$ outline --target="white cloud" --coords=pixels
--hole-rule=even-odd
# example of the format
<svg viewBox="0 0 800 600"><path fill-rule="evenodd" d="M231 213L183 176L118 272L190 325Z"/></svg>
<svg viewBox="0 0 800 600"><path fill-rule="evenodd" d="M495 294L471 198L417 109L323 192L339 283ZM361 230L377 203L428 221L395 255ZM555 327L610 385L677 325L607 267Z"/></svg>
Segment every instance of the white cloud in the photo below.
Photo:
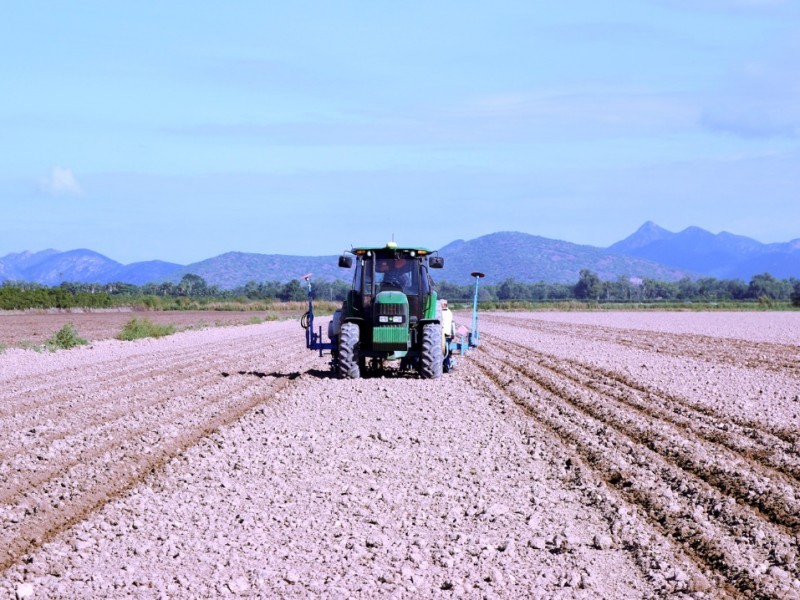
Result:
<svg viewBox="0 0 800 600"><path fill-rule="evenodd" d="M41 188L47 193L54 196L79 196L84 193L74 174L72 169L63 167L56 166L51 170L50 174L43 178L41 182Z"/></svg>

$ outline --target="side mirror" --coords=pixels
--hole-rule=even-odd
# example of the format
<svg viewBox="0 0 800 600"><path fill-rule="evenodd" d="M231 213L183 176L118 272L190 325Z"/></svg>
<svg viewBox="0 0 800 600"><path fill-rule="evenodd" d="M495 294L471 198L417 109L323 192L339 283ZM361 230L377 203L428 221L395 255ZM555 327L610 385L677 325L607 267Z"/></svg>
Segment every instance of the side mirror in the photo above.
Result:
<svg viewBox="0 0 800 600"><path fill-rule="evenodd" d="M348 269L352 267L352 256L346 255L341 255L338 260L338 266L342 268L348 268Z"/></svg>
<svg viewBox="0 0 800 600"><path fill-rule="evenodd" d="M433 256L429 258L429 267L435 269L440 269L444 267L444 258L440 256Z"/></svg>

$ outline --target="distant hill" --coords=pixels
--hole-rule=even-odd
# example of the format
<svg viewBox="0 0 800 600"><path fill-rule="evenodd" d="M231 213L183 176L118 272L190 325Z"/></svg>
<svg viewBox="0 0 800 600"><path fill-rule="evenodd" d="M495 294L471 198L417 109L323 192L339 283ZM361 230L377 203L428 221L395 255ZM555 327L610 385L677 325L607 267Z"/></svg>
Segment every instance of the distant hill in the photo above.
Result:
<svg viewBox="0 0 800 600"><path fill-rule="evenodd" d="M470 241L458 240L440 249L439 254L445 258L445 269L433 273L434 279L462 283L470 282L470 272L477 270L487 273L487 283L496 283L508 278L526 282L541 281L571 283L577 280L580 269L588 268L596 272L604 279L615 279L620 276L649 277L673 281L694 273L685 270L668 267L649 261L611 253L604 249L565 242L517 232L502 232L480 237ZM328 280L339 279L349 281L353 271L339 269L336 255L308 257L232 252L186 266L170 276L169 281L177 282L186 272L202 276L208 283L227 289L243 285L249 281L279 280L286 281L311 272L315 278Z"/></svg>
<svg viewBox="0 0 800 600"><path fill-rule="evenodd" d="M106 283L120 281L137 285L163 279L183 266L182 265L160 261L151 261L135 263L126 266L92 250L79 249L62 252L52 249L35 253L25 252L6 255L0 259L0 283L6 280L35 282L43 285L56 286L65 281L83 283Z"/></svg>
<svg viewBox="0 0 800 600"><path fill-rule="evenodd" d="M7 279L13 280L23 278L26 270L34 267L38 264L56 254L60 254L58 250L49 249L37 252L31 252L27 251L18 253L11 253L0 259L0 281Z"/></svg>
<svg viewBox="0 0 800 600"><path fill-rule="evenodd" d="M243 285L250 281L287 281L311 273L316 278L328 280L341 279L349 279L352 275L347 271L338 267L338 255L309 257L300 256L231 252L186 266L167 277L169 281L178 282L184 274L191 273L201 276L211 285L217 285L224 290Z"/></svg>
<svg viewBox="0 0 800 600"><path fill-rule="evenodd" d="M108 274L118 271L123 265L98 253L87 249L77 249L72 251L54 253L24 270L25 279L49 286L55 286L65 281L73 282L104 283L108 281Z"/></svg>
<svg viewBox="0 0 800 600"><path fill-rule="evenodd" d="M688 276L694 278L705 276L728 279L737 278L749 281L753 275L768 272L779 278L800 277L800 239L785 243L763 244L753 239L724 232L716 235L697 227L690 227L678 233L673 233L649 221L630 236L605 249L516 232L499 232L468 240L456 240L438 250L445 259L445 269L434 273L435 280L468 283L472 271L486 272L488 283L498 283L509 278L522 282L548 282L575 283L581 269L590 269L606 281L622 276L672 281ZM337 268L337 255L321 256L300 256L231 252L188 265L183 265L155 260L124 265L92 250L81 249L64 252L50 249L39 252L14 253L0 258L0 281L15 280L35 282L46 285L58 285L63 281L101 284L118 281L141 285L152 282L179 281L186 273L194 273L204 278L208 284L230 289L254 281L288 281L312 272L314 279L349 281L353 271Z"/></svg>
<svg viewBox="0 0 800 600"><path fill-rule="evenodd" d="M606 280L635 276L674 281L686 276L695 275L690 271L661 265L655 262L614 253L604 249L516 232L501 232L480 237L469 241L459 240L441 248L439 252L445 259L445 266L439 279L457 282L468 280L471 271L485 272L487 283L498 283L509 278L524 282L542 281L564 283L573 283L577 280L581 269L590 269Z"/></svg>
<svg viewBox="0 0 800 600"><path fill-rule="evenodd" d="M616 253L643 259L721 279L739 278L747 281L757 274L768 272L778 278L800 277L800 240L784 243L765 244L750 238L725 232L714 234L698 227L689 227L678 233L669 232L652 222L647 222L629 237L610 246L607 250Z"/></svg>
<svg viewBox="0 0 800 600"><path fill-rule="evenodd" d="M133 263L122 267L112 274L109 273L107 281L119 281L136 285L142 285L152 282L166 279L184 267L180 264L156 260Z"/></svg>
<svg viewBox="0 0 800 600"><path fill-rule="evenodd" d="M24 276L22 272L17 269L12 265L3 263L4 262L0 261L0 283L7 280L23 280Z"/></svg>

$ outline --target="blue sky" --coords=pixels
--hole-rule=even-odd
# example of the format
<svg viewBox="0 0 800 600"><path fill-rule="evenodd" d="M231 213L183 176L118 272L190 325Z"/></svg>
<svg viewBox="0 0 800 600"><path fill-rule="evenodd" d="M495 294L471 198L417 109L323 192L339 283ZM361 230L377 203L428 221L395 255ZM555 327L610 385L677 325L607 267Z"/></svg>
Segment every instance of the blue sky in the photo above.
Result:
<svg viewBox="0 0 800 600"><path fill-rule="evenodd" d="M75 2L14 2L4 7L0 30L0 141L0 255L25 250L91 248L124 263L157 258L186 264L228 251L313 255L335 254L351 245L383 243L389 239L432 247L505 229L604 247L627 236L648 219L675 232L693 224L716 232L724 230L769 242L800 238L800 7L795 0L667 0L435 2L233 2L215 6L194 2Z"/></svg>

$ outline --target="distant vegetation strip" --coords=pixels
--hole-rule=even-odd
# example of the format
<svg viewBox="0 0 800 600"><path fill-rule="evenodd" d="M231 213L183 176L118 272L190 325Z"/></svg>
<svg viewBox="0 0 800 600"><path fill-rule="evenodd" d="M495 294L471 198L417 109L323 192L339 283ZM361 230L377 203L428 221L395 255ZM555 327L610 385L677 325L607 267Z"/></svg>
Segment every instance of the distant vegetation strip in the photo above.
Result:
<svg viewBox="0 0 800 600"><path fill-rule="evenodd" d="M764 308L793 305L800 308L800 280L793 278L780 280L767 273L754 276L749 282L710 278L691 279L687 277L675 282L636 278L621 277L611 281L604 281L591 271L584 268L575 284L538 282L526 283L508 279L498 284L481 285L479 292L479 302L487 308L512 302L549 307L559 303L575 301L591 304L616 305L666 305L691 302L737 306L755 305ZM278 308L274 303L297 303L307 299L307 288L296 279L286 283L253 281L232 290L221 290L215 286L208 286L203 278L188 273L178 284L166 283L137 286L125 283L97 284L63 283L59 286L49 288L37 284L5 282L0 287L0 310L50 309L131 307L147 310L268 310ZM313 283L314 298L333 304L344 300L350 286L344 282L319 280ZM439 282L439 297L455 302L470 302L474 294L474 286Z"/></svg>

